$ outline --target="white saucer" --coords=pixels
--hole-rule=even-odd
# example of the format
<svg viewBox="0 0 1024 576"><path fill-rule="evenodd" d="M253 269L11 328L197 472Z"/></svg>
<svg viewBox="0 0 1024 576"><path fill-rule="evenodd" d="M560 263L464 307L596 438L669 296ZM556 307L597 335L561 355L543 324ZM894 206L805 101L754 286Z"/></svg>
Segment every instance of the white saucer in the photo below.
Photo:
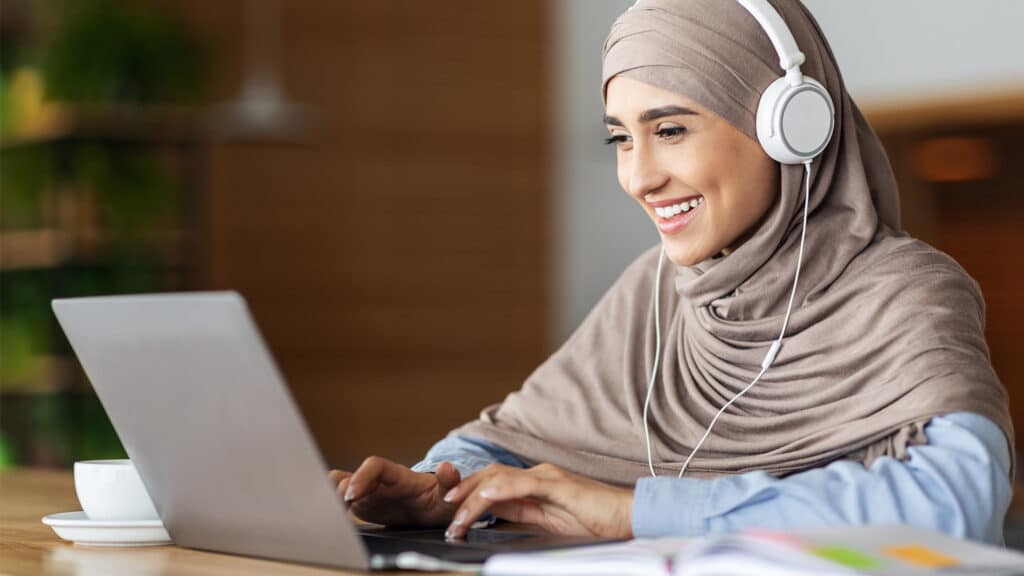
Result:
<svg viewBox="0 0 1024 576"><path fill-rule="evenodd" d="M60 538L82 545L115 547L167 545L173 543L160 520L108 521L90 520L82 510L48 515L42 518L42 522L51 527Z"/></svg>

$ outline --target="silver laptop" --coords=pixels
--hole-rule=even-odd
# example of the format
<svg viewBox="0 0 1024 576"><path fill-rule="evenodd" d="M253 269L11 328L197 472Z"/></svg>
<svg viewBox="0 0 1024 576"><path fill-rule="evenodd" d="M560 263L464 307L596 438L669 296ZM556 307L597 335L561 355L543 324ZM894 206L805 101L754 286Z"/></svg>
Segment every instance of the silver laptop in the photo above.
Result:
<svg viewBox="0 0 1024 576"><path fill-rule="evenodd" d="M185 547L362 570L402 568L447 569L466 564L478 564L494 552L571 546L595 540L495 530L472 530L464 542L444 542L443 529L359 529L351 522L328 477L324 461L240 294L221 292L54 299L52 307L127 452L136 467L173 541Z"/></svg>

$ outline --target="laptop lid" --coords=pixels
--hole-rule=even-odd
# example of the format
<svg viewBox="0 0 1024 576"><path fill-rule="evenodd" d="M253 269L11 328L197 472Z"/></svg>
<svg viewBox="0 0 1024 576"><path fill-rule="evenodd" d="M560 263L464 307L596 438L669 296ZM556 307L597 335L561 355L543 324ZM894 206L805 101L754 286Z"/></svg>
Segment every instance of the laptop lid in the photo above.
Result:
<svg viewBox="0 0 1024 576"><path fill-rule="evenodd" d="M368 553L329 481L326 466L283 379L257 329L241 296L233 291L60 299L51 302L54 312L175 543L186 547L363 570L369 569Z"/></svg>

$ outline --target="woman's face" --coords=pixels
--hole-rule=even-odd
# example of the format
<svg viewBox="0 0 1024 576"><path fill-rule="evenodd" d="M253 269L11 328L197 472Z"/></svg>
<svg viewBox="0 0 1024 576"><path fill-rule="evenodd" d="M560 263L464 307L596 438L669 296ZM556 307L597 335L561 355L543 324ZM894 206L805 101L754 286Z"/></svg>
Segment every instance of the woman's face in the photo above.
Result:
<svg viewBox="0 0 1024 576"><path fill-rule="evenodd" d="M685 97L626 77L616 76L609 82L606 93L606 125L616 149L618 180L623 189L642 206L658 229L668 257L678 265L694 265L720 253L728 253L740 245L751 234L779 196L779 165L764 153L759 144L724 120Z"/></svg>

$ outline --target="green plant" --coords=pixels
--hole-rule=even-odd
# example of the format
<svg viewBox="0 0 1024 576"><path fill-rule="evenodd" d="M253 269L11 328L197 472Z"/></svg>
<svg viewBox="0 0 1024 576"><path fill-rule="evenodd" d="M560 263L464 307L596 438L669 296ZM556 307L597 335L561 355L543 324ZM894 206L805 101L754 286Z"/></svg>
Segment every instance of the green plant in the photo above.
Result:
<svg viewBox="0 0 1024 576"><path fill-rule="evenodd" d="M14 467L18 462L18 456L13 444L5 433L0 429L0 471Z"/></svg>
<svg viewBox="0 0 1024 576"><path fill-rule="evenodd" d="M41 224L41 201L45 193L52 188L54 180L53 162L50 149L36 147L27 147L4 150L0 159L0 228L6 229L35 227Z"/></svg>
<svg viewBox="0 0 1024 576"><path fill-rule="evenodd" d="M7 71L2 67L0 67L0 136L2 136L10 130L10 114L11 116L10 99L8 93L8 84Z"/></svg>
<svg viewBox="0 0 1024 576"><path fill-rule="evenodd" d="M79 149L73 159L73 169L77 180L95 190L101 203L106 209L104 224L116 231L116 239L133 241L145 230L158 225L176 210L174 182L160 164L146 151L113 149L100 146L87 146Z"/></svg>
<svg viewBox="0 0 1024 576"><path fill-rule="evenodd" d="M23 382L34 376L35 358L50 352L51 326L48 301L52 294L49 280L41 271L8 271L0 275L0 390L4 382Z"/></svg>
<svg viewBox="0 0 1024 576"><path fill-rule="evenodd" d="M97 0L80 4L78 10L71 13L55 42L47 49L44 64L48 97L64 101L95 103L135 103L194 102L202 97L206 73L204 50L198 40L177 22L162 13L136 3Z"/></svg>
<svg viewBox="0 0 1024 576"><path fill-rule="evenodd" d="M0 276L0 383L5 421L0 436L0 468L15 462L46 465L67 464L78 459L122 457L125 453L96 396L74 384L85 375L57 384L59 392L53 394L47 386L34 387L34 379L46 377L38 358L72 354L52 319L49 302L55 297L144 292L173 288L174 271L165 260L164 249L182 226L178 184L163 157L144 141L131 145L118 137L125 123L136 115L119 113L124 107L193 103L203 98L206 75L206 50L187 28L169 16L132 0L39 0L27 6L59 16L55 35L26 34L18 39L0 37L0 133L9 128L24 99L39 104L40 69L47 99L60 101L71 113L100 104L110 125L79 133L48 135L48 139L30 140L4 149L0 169L0 232L69 225L61 232L73 242L65 260L32 269L5 269ZM34 90L10 91L12 69L33 74L15 77ZM30 383L16 392L3 390L4 382ZM28 46L18 42L31 37L46 39L43 44ZM67 210L76 206L90 207L68 219ZM30 92L33 98L18 97L13 105L10 96ZM160 105L145 113L159 114Z"/></svg>

